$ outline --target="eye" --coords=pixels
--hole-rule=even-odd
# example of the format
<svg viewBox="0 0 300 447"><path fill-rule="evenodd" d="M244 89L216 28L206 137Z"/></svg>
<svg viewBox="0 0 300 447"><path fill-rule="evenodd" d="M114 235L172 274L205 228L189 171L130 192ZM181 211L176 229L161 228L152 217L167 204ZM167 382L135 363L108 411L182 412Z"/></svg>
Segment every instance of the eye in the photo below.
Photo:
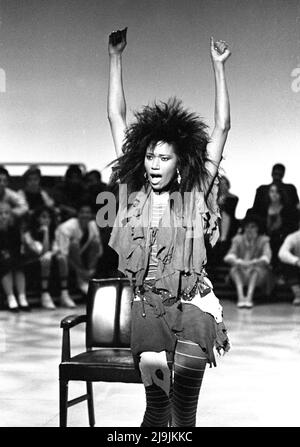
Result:
<svg viewBox="0 0 300 447"><path fill-rule="evenodd" d="M170 159L167 157L161 157L161 160L163 161L167 161Z"/></svg>
<svg viewBox="0 0 300 447"><path fill-rule="evenodd" d="M153 155L147 154L146 157L147 160L152 160L153 159Z"/></svg>

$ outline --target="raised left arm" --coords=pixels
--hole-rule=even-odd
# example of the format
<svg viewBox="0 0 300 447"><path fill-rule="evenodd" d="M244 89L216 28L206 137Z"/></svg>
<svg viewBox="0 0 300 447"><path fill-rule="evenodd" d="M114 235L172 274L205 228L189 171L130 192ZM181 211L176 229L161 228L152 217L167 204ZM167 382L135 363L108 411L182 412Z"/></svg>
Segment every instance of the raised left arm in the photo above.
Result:
<svg viewBox="0 0 300 447"><path fill-rule="evenodd" d="M213 37L211 37L210 48L211 58L213 67L215 84L215 124L210 141L207 146L209 160L206 166L213 178L216 174L221 160L224 147L230 127L230 109L229 98L225 75L225 62L229 57L231 53L227 44L223 41L214 41Z"/></svg>

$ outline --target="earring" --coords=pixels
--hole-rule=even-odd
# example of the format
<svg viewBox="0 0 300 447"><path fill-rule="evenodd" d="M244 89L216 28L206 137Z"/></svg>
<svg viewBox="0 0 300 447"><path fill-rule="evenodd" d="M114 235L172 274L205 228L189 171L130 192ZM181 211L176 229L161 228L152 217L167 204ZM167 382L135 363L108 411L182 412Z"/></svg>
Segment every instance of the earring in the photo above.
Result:
<svg viewBox="0 0 300 447"><path fill-rule="evenodd" d="M144 178L147 179L147 173L145 171L144 176Z"/></svg>
<svg viewBox="0 0 300 447"><path fill-rule="evenodd" d="M176 171L177 173L177 181L180 186L181 181L181 177L178 167Z"/></svg>

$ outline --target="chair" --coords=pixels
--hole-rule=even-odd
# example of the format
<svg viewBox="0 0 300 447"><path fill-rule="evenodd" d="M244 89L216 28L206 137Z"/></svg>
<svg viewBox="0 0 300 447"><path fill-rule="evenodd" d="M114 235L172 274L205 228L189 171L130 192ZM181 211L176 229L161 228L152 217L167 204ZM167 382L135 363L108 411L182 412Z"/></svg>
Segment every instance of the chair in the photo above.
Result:
<svg viewBox="0 0 300 447"><path fill-rule="evenodd" d="M90 427L95 425L92 382L98 381L111 382L142 383L139 373L135 368L130 348L130 333L132 289L128 280L124 278L110 278L106 279L90 279L87 297L86 315L71 315L62 320L60 326L63 330L62 341L62 358L59 367L60 395L60 427L67 427L67 414L68 408L87 399L89 422ZM81 323L86 323L85 339L86 343L86 351L71 357L70 329ZM72 400L68 400L68 384L69 380L78 380L86 382L87 393Z"/></svg>

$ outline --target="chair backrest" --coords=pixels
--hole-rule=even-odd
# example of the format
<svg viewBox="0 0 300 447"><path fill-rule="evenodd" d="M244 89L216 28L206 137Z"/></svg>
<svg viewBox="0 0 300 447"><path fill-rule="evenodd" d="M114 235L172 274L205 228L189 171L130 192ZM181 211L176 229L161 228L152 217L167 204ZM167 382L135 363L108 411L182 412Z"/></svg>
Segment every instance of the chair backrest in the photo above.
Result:
<svg viewBox="0 0 300 447"><path fill-rule="evenodd" d="M87 313L86 336L86 344L87 348L98 347L130 347L131 319L131 309L133 294L133 290L128 279L124 278L109 278L105 279L90 279L87 297Z"/></svg>

